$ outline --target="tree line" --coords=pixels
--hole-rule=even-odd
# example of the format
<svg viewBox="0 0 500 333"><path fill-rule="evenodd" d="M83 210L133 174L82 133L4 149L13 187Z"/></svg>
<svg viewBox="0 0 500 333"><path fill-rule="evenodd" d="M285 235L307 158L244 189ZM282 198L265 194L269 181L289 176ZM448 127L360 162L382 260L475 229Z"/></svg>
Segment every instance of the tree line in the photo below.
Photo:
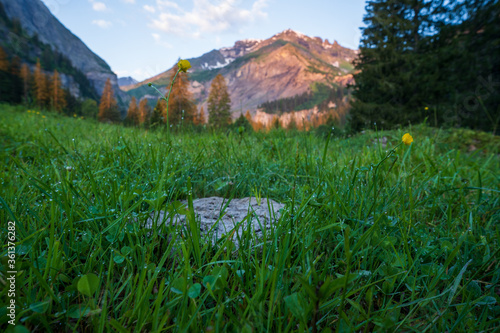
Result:
<svg viewBox="0 0 500 333"><path fill-rule="evenodd" d="M363 31L359 57L355 64L356 69L352 108L350 114L352 128L356 130L376 127L387 129L425 121L434 126L458 126L496 132L500 119L500 3L496 0L473 0L451 1L425 0L374 0L368 2L364 19L366 26Z"/></svg>
<svg viewBox="0 0 500 333"><path fill-rule="evenodd" d="M40 108L53 110L59 112L67 111L67 107L74 103L74 99L69 92L69 91L63 88L59 72L55 69L52 74L46 74L38 60L33 70L25 63L21 63L20 58L16 56L10 59L2 47L0 47L0 101L15 104L23 103L29 105L35 105Z"/></svg>
<svg viewBox="0 0 500 333"><path fill-rule="evenodd" d="M324 84L319 83L313 85L312 89L301 94L297 94L292 97L284 98L265 102L259 105L258 108L267 113L274 114L286 113L308 109L310 109L317 106L320 112L328 112L332 103L337 107L346 104L346 97L349 97L350 93L348 88L336 86L330 87Z"/></svg>
<svg viewBox="0 0 500 333"><path fill-rule="evenodd" d="M207 103L209 116L206 115L202 105L199 111L189 90L189 78L187 73L181 71L178 73L173 85L168 101L168 114L167 111L167 102L165 98L159 98L154 108L150 107L147 98L142 98L139 102L134 96L130 101L125 119L123 121L125 125L138 126L153 128L158 128L166 125L167 121L173 129L186 126L206 126L216 129L225 129L232 125L231 112L231 100L229 95L224 77L220 74L216 76L212 82ZM119 112L110 81L108 80L106 84L100 101L98 117L99 121L114 122L120 122L121 120ZM176 72L172 71L169 79L172 83Z"/></svg>

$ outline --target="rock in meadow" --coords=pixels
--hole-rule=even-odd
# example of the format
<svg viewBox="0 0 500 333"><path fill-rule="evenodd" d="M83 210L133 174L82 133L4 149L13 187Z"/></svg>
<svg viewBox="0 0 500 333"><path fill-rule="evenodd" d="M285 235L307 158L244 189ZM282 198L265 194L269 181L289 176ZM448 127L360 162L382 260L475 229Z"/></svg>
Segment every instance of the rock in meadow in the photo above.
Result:
<svg viewBox="0 0 500 333"><path fill-rule="evenodd" d="M257 237L261 237L264 229L268 229L281 217L281 210L285 205L271 199L261 198L260 205L256 197L250 197L230 200L220 197L211 197L192 200L195 214L195 220L200 229L200 235L204 236L213 228L211 232L212 236L212 241L216 241L226 234L230 234L237 224L243 221L238 227L232 238L237 249L239 245L237 239L237 234L241 237L242 233L250 226L254 230ZM146 221L145 227L151 229L155 225L160 226L165 223L169 224L172 217L172 223L186 225L186 215L173 212L163 211L152 213ZM188 202L185 200L180 203L187 208Z"/></svg>

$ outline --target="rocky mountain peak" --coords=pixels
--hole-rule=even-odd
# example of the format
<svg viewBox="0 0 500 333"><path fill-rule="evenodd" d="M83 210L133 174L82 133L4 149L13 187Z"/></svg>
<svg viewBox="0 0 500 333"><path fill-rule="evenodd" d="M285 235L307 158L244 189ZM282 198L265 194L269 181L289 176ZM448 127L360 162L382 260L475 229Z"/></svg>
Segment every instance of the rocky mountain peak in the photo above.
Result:
<svg viewBox="0 0 500 333"><path fill-rule="evenodd" d="M287 29L265 40L255 39L246 39L238 41L232 46L210 51L197 58L188 59L192 65L190 72L191 86L191 91L199 107L203 106L207 111L207 101L212 79L218 74L223 75L227 82L234 118L248 110L254 115L263 103L289 98L310 92L319 86L330 87L343 87L352 82L353 60L356 56L355 51L330 42L319 37L310 37L291 29ZM137 98L148 97L147 88L147 82L153 82L166 91L169 78L169 70L135 85L122 88Z"/></svg>

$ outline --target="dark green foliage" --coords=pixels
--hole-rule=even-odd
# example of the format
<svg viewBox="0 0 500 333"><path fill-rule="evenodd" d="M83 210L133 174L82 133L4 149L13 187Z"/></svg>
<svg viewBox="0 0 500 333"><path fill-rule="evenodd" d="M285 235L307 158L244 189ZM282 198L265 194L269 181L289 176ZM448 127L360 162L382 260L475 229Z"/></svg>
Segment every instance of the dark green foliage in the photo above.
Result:
<svg viewBox="0 0 500 333"><path fill-rule="evenodd" d="M156 127L160 126L164 124L164 117L163 117L165 110L166 106L166 102L163 98L159 98L157 101L156 105L153 109L153 111L150 120L150 127Z"/></svg>
<svg viewBox="0 0 500 333"><path fill-rule="evenodd" d="M78 116L82 114L82 102L71 94L68 89L64 89L66 102L66 106L64 110L64 114L71 116L77 115Z"/></svg>
<svg viewBox="0 0 500 333"><path fill-rule="evenodd" d="M16 104L20 103L22 98L22 81L20 77L15 75L10 72L6 71L0 71L0 101L9 103Z"/></svg>
<svg viewBox="0 0 500 333"><path fill-rule="evenodd" d="M359 58L355 65L360 72L355 75L356 82L351 114L351 125L357 130L374 127L389 128L422 122L427 118L432 125L456 125L488 130L496 130L500 112L498 108L499 54L500 29L499 18L500 13L498 1L478 0L467 0L459 3L445 4L440 1L408 0L403 1L387 0L369 1L364 21L368 25L364 29Z"/></svg>
<svg viewBox="0 0 500 333"><path fill-rule="evenodd" d="M247 133L250 132L254 131L253 130L252 126L246 117L242 114L235 120L235 121L232 125L233 128L237 131L239 131L240 127L244 129L242 130Z"/></svg>
<svg viewBox="0 0 500 333"><path fill-rule="evenodd" d="M90 99L86 99L82 102L81 111L82 115L87 118L96 119L98 114L98 106L95 100Z"/></svg>
<svg viewBox="0 0 500 333"><path fill-rule="evenodd" d="M500 7L499 1L483 0L469 0L454 7L451 13L456 16L466 14L468 19L455 25L444 25L434 43L434 49L438 55L435 66L442 69L443 83L440 93L446 97L435 103L441 110L446 109L440 113L443 121L463 127L493 131L497 133L500 120Z"/></svg>
<svg viewBox="0 0 500 333"><path fill-rule="evenodd" d="M347 134L345 133L347 132L345 128L340 128L339 125L338 121L337 121L331 116L329 116L325 124L323 124L317 127L314 131L316 135L323 138L327 138L328 136L337 137L343 137Z"/></svg>

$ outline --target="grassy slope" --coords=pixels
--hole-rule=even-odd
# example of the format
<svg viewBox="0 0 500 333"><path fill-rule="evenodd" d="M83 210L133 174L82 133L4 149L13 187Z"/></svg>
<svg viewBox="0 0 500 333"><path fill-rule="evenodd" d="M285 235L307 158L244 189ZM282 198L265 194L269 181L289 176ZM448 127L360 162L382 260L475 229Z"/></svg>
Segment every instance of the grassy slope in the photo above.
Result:
<svg viewBox="0 0 500 333"><path fill-rule="evenodd" d="M492 331L499 326L499 288L500 211L498 139L492 140L488 134L467 133L483 142L473 141L481 149L470 153L460 149L465 132L433 130L422 126L409 129L416 140L411 147L399 146L391 157L383 161L387 150L399 143L403 131L367 133L346 140L331 139L323 162L326 141L307 134L292 134L281 131L248 135L240 142L235 136L176 134L172 142L166 142L165 134L49 115L39 115L0 106L0 171L2 182L0 196L7 206L0 210L2 244L6 244L6 220L17 221L17 317L29 329L95 331L110 330L155 331L162 327L168 331L236 330L251 329L256 332L300 331L317 323L318 331L326 328L359 331L416 331L439 332ZM242 197L253 195L253 190L288 204L277 226L266 233L264 241L253 248L246 233L239 251L231 253L201 242L201 250L193 238L185 237L180 251L173 255L165 233L180 237L180 230L161 228L150 235L141 226L147 212L165 208L167 201L216 195ZM81 276L91 272L98 277L92 297L84 296L76 286ZM384 149L372 143L377 135L389 138L389 147ZM2 247L0 272L6 272L6 246ZM0 327L8 318L2 313ZM4 291L1 304L8 302ZM140 222L126 224L133 217ZM192 192L187 188L191 176ZM217 274L223 277L214 283Z"/></svg>

